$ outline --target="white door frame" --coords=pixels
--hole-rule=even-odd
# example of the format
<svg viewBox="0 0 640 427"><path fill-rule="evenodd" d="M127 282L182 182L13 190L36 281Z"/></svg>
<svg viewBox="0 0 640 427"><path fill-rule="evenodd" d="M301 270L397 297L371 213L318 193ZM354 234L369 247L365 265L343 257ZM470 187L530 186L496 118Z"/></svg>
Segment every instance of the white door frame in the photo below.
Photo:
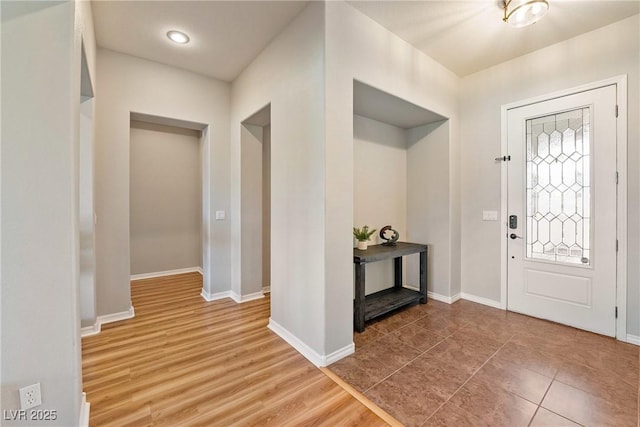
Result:
<svg viewBox="0 0 640 427"><path fill-rule="evenodd" d="M616 322L616 340L627 341L627 251L627 74L611 78L568 89L507 104L501 107L501 156L508 154L507 125L507 115L509 110L532 104L612 85L616 85L616 92L618 109L617 132L617 170L619 174L619 181L617 191L617 235L618 243L616 291L616 303L618 310L618 316ZM507 241L508 226L506 218L508 217L507 192L508 179L507 172L507 162L503 162L501 168L501 216L503 220L501 226L501 286L500 305L501 309L507 309Z"/></svg>

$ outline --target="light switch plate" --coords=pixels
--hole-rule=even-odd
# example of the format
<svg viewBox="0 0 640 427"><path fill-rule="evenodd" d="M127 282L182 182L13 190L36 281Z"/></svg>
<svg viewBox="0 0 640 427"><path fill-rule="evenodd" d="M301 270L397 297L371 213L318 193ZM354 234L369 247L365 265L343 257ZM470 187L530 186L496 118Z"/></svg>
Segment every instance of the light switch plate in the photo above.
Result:
<svg viewBox="0 0 640 427"><path fill-rule="evenodd" d="M226 216L225 213L225 211L216 211L215 214L215 219L218 220L224 220Z"/></svg>
<svg viewBox="0 0 640 427"><path fill-rule="evenodd" d="M498 219L498 212L496 211L489 211L485 210L483 211L483 215L482 217L483 221L497 221Z"/></svg>

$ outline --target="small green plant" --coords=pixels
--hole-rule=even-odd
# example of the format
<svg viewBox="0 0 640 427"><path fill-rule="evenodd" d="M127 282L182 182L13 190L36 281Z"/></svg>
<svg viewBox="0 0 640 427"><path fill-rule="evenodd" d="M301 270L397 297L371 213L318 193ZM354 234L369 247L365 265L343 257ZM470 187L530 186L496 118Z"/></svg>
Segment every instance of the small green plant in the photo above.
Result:
<svg viewBox="0 0 640 427"><path fill-rule="evenodd" d="M375 233L376 229L369 231L369 227L365 224L362 228L362 229L354 227L353 228L353 234L356 239L361 242L368 241L373 234Z"/></svg>

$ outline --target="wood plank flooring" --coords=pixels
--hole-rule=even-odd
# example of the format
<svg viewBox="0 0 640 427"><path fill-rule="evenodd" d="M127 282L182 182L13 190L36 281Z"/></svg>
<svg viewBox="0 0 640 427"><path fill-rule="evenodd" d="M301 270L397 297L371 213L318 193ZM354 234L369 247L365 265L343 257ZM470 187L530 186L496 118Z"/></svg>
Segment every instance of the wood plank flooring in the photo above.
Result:
<svg viewBox="0 0 640 427"><path fill-rule="evenodd" d="M387 424L321 372L285 342L267 328L269 313L269 297L237 305L230 298L207 303L200 296L202 278L197 272L161 278L132 281L132 300L136 314L135 318L103 326L101 334L82 339L84 390L91 405L90 426L257 426L316 425L339 426L381 426Z"/></svg>

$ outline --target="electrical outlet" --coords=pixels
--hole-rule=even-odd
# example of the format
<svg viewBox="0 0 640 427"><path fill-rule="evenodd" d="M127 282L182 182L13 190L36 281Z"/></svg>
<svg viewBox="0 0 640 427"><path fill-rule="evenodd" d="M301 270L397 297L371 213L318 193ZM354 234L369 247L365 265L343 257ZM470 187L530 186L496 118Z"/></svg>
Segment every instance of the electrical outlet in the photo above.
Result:
<svg viewBox="0 0 640 427"><path fill-rule="evenodd" d="M20 394L21 409L24 410L32 408L38 406L42 404L40 382L32 385L24 387L19 390Z"/></svg>

